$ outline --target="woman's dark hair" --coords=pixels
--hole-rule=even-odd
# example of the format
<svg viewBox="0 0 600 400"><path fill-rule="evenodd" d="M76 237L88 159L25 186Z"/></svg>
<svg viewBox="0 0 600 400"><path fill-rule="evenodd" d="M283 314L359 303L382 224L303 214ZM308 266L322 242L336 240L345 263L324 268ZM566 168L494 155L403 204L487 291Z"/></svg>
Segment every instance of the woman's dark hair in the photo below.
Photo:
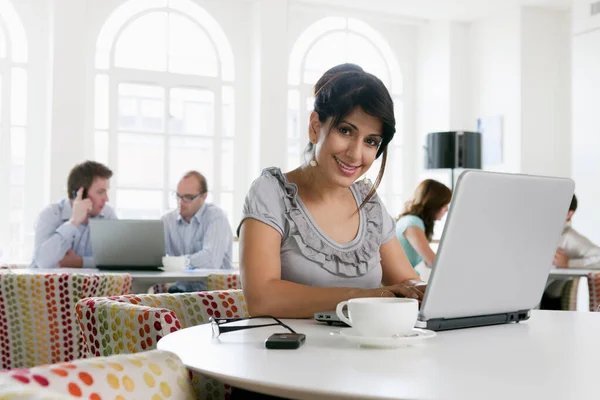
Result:
<svg viewBox="0 0 600 400"><path fill-rule="evenodd" d="M398 218L399 219L404 216L409 215L417 216L423 220L425 227L425 234L428 240L431 241L436 216L443 207L450 203L452 195L452 191L445 185L432 179L428 179L421 182L415 191L413 199L406 203L404 211Z"/></svg>
<svg viewBox="0 0 600 400"><path fill-rule="evenodd" d="M577 198L574 193L572 200L570 204L569 211L573 211L574 212L576 211L578 206L578 202Z"/></svg>
<svg viewBox="0 0 600 400"><path fill-rule="evenodd" d="M381 120L383 124L382 140L378 149L376 158L383 155L380 169L374 184L362 203L360 209L373 197L384 175L387 157L387 147L395 133L395 122L393 102L391 96L381 80L371 74L366 72L359 66L355 64L346 63L334 67L325 72L316 84L314 88L315 99L314 104L314 111L318 113L320 123L325 123L328 118L332 118L329 128L329 131L339 125L342 120L356 108L359 107L366 113ZM311 155L314 151L314 143L309 143L304 154Z"/></svg>

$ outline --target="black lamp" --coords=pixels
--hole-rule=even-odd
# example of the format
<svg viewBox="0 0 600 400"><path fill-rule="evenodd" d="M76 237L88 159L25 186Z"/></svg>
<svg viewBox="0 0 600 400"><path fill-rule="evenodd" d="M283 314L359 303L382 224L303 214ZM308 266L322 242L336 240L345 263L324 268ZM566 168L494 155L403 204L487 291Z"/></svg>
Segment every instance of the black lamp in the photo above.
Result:
<svg viewBox="0 0 600 400"><path fill-rule="evenodd" d="M451 176L452 190L454 190L454 168L481 169L481 135L479 132L457 131L449 132L434 132L426 135L426 158L425 163L426 169L451 169Z"/></svg>

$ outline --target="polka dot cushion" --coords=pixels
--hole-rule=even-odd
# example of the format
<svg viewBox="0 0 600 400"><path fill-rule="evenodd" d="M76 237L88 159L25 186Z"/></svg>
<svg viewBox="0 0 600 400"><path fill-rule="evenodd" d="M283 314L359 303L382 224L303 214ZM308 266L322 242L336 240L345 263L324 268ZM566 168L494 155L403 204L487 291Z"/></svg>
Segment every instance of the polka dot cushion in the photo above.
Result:
<svg viewBox="0 0 600 400"><path fill-rule="evenodd" d="M70 400L73 398L67 395L50 392L46 389L38 389L30 388L20 383L6 383L4 384L0 383L0 400Z"/></svg>
<svg viewBox="0 0 600 400"><path fill-rule="evenodd" d="M88 350L91 355L102 356L124 353L134 353L156 348L156 344L163 336L183 328L206 323L211 316L222 318L240 318L249 316L244 298L241 290L198 292L192 293L129 295L104 298L91 298L80 301L77 305L77 314ZM198 396L203 399L226 399L231 389L206 377L194 374L193 384Z"/></svg>
<svg viewBox="0 0 600 400"><path fill-rule="evenodd" d="M589 300L589 310L592 312L600 311L599 306L600 308L600 272L594 272L587 275L588 280Z"/></svg>
<svg viewBox="0 0 600 400"><path fill-rule="evenodd" d="M13 264L0 264L0 270L11 269L15 269L22 268L19 265Z"/></svg>
<svg viewBox="0 0 600 400"><path fill-rule="evenodd" d="M148 294L168 293L168 289L176 283L174 282L170 282L168 283L161 283L155 284L148 289Z"/></svg>
<svg viewBox="0 0 600 400"><path fill-rule="evenodd" d="M0 369L26 368L38 365L74 360L84 356L85 348L75 312L75 305L80 299L93 296L105 296L130 293L132 280L129 274L115 274L23 273L14 273L6 271L0 274Z"/></svg>
<svg viewBox="0 0 600 400"><path fill-rule="evenodd" d="M52 393L68 395L68 398L80 398L94 400L108 399L113 400L137 400L141 399L156 400L168 399L173 400L195 399L188 372L176 355L168 352L155 350L143 353L80 360L70 363L55 364L6 372L0 375L5 375L3 382L7 382L6 375L15 383L32 388L46 390ZM0 398L6 395L4 389Z"/></svg>
<svg viewBox="0 0 600 400"><path fill-rule="evenodd" d="M241 280L239 274L235 273L236 274L210 274L207 279L207 290L209 291L220 290L241 289Z"/></svg>
<svg viewBox="0 0 600 400"><path fill-rule="evenodd" d="M579 288L580 278L576 277L566 282L563 287L560 300L561 304L561 310L570 311L577 311L577 293Z"/></svg>

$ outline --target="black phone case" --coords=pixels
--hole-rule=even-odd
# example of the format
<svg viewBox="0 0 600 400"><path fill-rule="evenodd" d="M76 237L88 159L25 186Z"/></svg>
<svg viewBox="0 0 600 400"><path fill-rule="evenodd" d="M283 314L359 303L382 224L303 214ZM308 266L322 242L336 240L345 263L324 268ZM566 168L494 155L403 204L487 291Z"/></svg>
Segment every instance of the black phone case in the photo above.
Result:
<svg viewBox="0 0 600 400"><path fill-rule="evenodd" d="M297 349L305 342L306 336L303 334L294 334L290 333L288 334L274 334L269 337L265 342L265 347L268 349Z"/></svg>

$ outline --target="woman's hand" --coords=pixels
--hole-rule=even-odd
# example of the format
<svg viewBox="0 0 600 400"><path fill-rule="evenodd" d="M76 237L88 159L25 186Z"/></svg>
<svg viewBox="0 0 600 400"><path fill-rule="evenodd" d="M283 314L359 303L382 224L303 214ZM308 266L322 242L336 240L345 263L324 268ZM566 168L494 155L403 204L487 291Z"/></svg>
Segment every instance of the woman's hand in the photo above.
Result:
<svg viewBox="0 0 600 400"><path fill-rule="evenodd" d="M425 291L427 286L425 282L418 280L408 280L399 284L387 286L383 287L381 297L400 297L413 298L422 301L424 296Z"/></svg>

